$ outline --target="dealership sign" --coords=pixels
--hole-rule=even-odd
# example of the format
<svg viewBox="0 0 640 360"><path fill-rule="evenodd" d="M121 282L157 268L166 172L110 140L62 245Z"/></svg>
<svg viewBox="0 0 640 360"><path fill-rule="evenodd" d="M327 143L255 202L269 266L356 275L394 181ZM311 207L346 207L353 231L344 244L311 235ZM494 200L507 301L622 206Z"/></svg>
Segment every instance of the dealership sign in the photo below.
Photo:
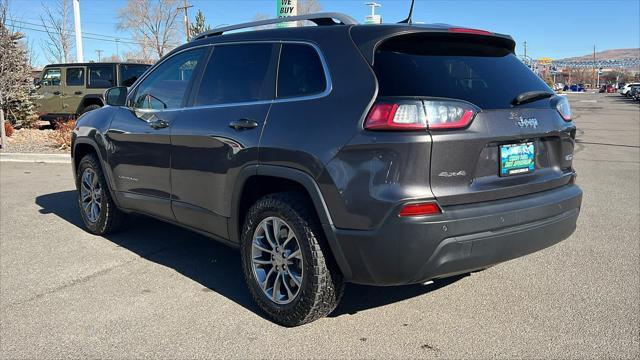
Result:
<svg viewBox="0 0 640 360"><path fill-rule="evenodd" d="M276 0L277 10L276 8L276 13L279 18L293 16L297 16L297 0ZM280 23L276 25L279 27L295 27L297 23L293 22L288 22L286 23Z"/></svg>

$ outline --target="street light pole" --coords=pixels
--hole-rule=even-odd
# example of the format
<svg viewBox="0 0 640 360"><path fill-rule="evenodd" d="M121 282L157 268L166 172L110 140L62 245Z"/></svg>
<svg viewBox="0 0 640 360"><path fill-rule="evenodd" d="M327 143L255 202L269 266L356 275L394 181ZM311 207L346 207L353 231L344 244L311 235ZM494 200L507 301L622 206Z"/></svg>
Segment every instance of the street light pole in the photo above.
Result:
<svg viewBox="0 0 640 360"><path fill-rule="evenodd" d="M72 0L73 2L74 23L75 27L76 49L76 61L80 63L84 62L83 57L82 31L81 30L80 10L79 1L81 0Z"/></svg>

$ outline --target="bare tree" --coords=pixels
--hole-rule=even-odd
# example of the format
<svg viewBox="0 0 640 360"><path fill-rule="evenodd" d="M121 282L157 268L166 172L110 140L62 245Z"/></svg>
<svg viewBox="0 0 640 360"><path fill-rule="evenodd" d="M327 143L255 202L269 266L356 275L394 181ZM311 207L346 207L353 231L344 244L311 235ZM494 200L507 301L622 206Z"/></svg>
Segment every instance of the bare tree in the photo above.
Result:
<svg viewBox="0 0 640 360"><path fill-rule="evenodd" d="M253 15L252 22L270 19L271 18L268 14L260 12L258 12L254 16ZM272 25L261 25L263 26L259 26L252 28L255 30L260 30L272 28L275 27Z"/></svg>
<svg viewBox="0 0 640 360"><path fill-rule="evenodd" d="M179 26L176 20L178 15L178 0L128 0L125 6L118 10L118 23L117 28L131 33L132 37L139 45L139 53L145 57L159 58L163 56L178 44Z"/></svg>
<svg viewBox="0 0 640 360"><path fill-rule="evenodd" d="M322 9L322 7L319 0L299 0L298 3L298 9L297 14L300 15L312 14L313 13L320 12Z"/></svg>
<svg viewBox="0 0 640 360"><path fill-rule="evenodd" d="M40 18L42 24L45 29L47 37L43 41L44 54L49 62L65 63L71 61L73 44L72 39L73 32L72 29L71 0L56 0L52 7L42 3L42 14Z"/></svg>

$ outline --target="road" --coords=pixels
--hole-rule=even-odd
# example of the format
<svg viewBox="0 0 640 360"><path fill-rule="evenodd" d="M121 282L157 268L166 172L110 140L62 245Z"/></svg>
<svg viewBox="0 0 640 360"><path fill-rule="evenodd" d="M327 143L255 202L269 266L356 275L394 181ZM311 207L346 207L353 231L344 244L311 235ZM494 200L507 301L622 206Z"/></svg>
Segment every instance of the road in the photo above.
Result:
<svg viewBox="0 0 640 360"><path fill-rule="evenodd" d="M568 240L542 251L468 276L434 284L384 288L348 285L342 305L329 317L295 329L283 328L265 319L253 304L243 282L238 252L180 228L142 217L133 220L128 231L104 238L84 233L75 202L72 177L69 165L10 163L0 163L0 358L52 358L75 357L108 358L415 358L638 358L640 354L640 208L640 107L616 94L569 95L579 130L575 162L585 197L577 231Z"/></svg>

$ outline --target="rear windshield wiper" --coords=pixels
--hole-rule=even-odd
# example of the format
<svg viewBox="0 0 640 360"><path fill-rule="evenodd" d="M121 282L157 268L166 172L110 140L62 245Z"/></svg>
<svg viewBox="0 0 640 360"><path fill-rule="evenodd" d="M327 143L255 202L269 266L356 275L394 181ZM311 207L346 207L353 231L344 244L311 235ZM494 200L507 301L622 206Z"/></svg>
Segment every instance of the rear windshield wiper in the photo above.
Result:
<svg viewBox="0 0 640 360"><path fill-rule="evenodd" d="M530 91L528 92L524 92L515 97L512 101L511 104L515 106L547 98L554 96L556 94L546 91Z"/></svg>

